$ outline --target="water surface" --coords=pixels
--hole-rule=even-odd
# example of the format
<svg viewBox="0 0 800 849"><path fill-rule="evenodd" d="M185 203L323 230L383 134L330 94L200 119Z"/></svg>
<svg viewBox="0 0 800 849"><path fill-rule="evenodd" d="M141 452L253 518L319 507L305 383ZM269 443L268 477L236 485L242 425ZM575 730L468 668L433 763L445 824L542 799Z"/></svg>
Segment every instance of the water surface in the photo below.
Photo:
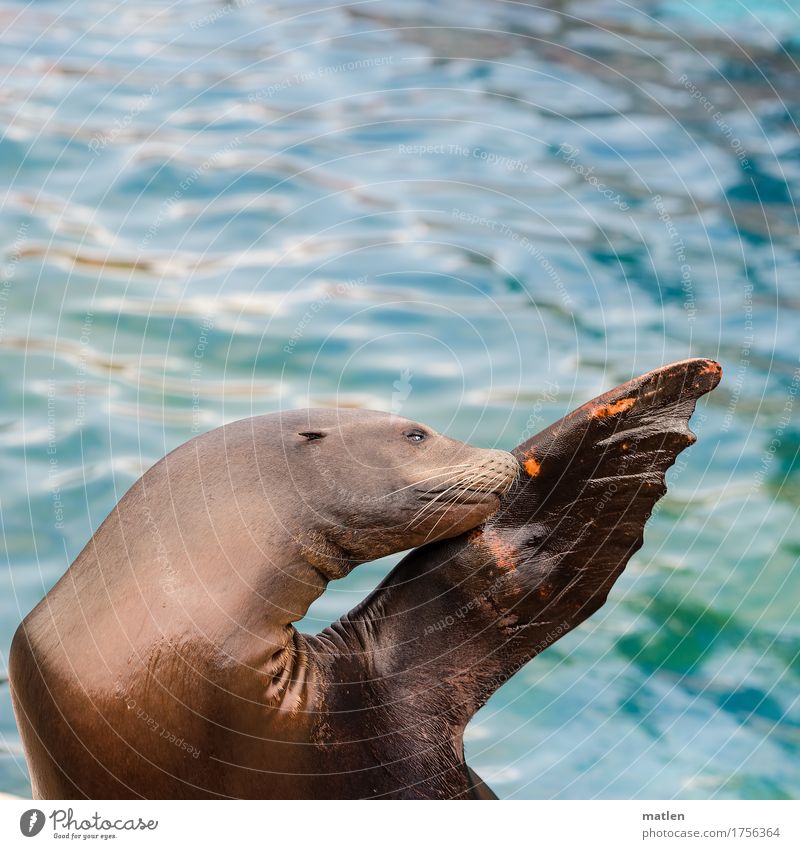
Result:
<svg viewBox="0 0 800 849"><path fill-rule="evenodd" d="M61 575L123 492L160 456L195 434L246 415L300 406L337 404L390 409L476 444L508 448L604 389L669 361L697 355L717 358L726 370L723 385L700 404L692 426L699 438L669 475L670 495L648 526L645 542L599 614L545 652L499 691L467 730L469 761L502 796L513 798L779 798L800 796L800 661L798 654L800 443L798 342L800 245L794 196L800 183L798 11L787 2L557 2L553 4L374 2L319 8L313 3L1 3L0 94L3 272L0 284L0 452L3 567L0 571L0 664L19 620ZM359 601L398 558L363 566L317 601L302 627L316 631ZM0 791L30 792L6 686L0 690Z"/></svg>

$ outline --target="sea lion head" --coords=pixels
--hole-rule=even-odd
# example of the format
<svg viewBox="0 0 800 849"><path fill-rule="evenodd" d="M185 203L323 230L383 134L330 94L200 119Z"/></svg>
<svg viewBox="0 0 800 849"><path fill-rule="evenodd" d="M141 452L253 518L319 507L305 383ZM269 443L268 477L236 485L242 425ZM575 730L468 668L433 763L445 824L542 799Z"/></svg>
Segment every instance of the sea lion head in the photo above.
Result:
<svg viewBox="0 0 800 849"><path fill-rule="evenodd" d="M369 560L428 542L455 536L481 524L499 508L500 498L516 480L520 467L513 455L506 451L474 447L442 435L423 423L376 411L315 409L292 412L282 416L282 438L294 487L306 506L315 513L314 525L356 560Z"/></svg>

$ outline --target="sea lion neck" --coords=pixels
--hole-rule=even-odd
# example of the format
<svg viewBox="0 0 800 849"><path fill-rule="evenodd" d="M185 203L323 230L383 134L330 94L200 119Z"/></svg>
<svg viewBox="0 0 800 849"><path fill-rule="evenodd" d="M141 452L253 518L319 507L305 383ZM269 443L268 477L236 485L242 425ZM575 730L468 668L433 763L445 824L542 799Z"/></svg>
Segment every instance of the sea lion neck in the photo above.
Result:
<svg viewBox="0 0 800 849"><path fill-rule="evenodd" d="M307 531L301 538L297 539L299 556L307 564L315 570L327 581L336 580L347 576L354 567L365 561L345 549L335 541L335 534L331 533L329 529Z"/></svg>

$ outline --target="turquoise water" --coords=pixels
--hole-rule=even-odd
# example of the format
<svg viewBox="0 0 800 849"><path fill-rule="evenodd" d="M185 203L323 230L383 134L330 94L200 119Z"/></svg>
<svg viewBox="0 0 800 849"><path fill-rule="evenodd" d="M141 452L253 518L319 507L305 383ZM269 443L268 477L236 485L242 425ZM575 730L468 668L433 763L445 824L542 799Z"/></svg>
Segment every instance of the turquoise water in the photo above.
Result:
<svg viewBox="0 0 800 849"><path fill-rule="evenodd" d="M800 796L800 621L799 221L793 198L800 184L798 6L783 2L556 2L547 9L509 3L364 2L318 9L313 3L86 3L0 4L0 94L3 272L0 282L0 471L4 564L0 573L0 665L17 623L59 577L130 483L170 448L225 421L281 408L338 404L390 409L477 444L508 448L593 395L665 362L694 355L715 357L726 370L722 386L700 404L692 427L700 438L669 475L670 495L648 526L646 541L599 614L548 650L501 689L467 730L469 761L502 797L518 798L779 798ZM399 558L363 566L316 602L303 627L315 631L356 603ZM6 686L0 687L0 792L30 792Z"/></svg>

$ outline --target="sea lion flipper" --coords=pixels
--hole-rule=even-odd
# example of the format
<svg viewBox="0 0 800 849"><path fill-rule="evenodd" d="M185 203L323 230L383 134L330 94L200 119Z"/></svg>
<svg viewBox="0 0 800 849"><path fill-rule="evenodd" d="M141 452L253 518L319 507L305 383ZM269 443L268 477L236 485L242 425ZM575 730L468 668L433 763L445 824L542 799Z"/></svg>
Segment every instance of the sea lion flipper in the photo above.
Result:
<svg viewBox="0 0 800 849"><path fill-rule="evenodd" d="M696 440L688 424L698 398L713 389L721 378L721 368L714 361L697 359L674 363L637 378L590 401L513 450L525 470L515 491L508 494L497 514L487 524L490 538L495 533L553 585L578 591L577 583L586 584L579 594L587 616L604 602L606 594L634 552L642 546L644 526L654 507L666 491L665 473L682 451ZM580 572L591 565L590 575L582 576Z"/></svg>

